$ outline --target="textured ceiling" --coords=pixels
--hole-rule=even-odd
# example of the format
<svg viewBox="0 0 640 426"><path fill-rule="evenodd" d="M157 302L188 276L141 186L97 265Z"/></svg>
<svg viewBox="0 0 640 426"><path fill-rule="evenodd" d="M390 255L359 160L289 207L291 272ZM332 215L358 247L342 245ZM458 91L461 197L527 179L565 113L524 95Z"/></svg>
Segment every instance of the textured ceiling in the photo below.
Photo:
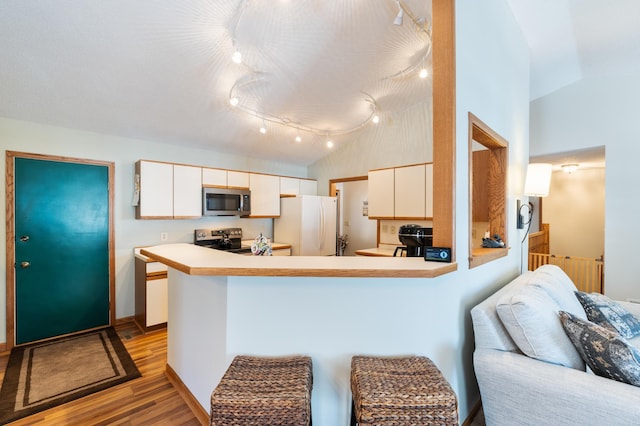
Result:
<svg viewBox="0 0 640 426"><path fill-rule="evenodd" d="M399 10L395 0L328 1L324 0L135 0L1 0L0 5L0 116L116 135L210 149L306 165L328 154L326 136L335 141L337 149L355 134L337 135L343 131L374 124L365 122L372 114L374 101L383 126L391 116L431 97L431 78L418 79L416 67L430 66L429 42L430 0L404 0L404 25L393 25ZM244 61L239 66L230 60L236 46L243 54ZM241 101L239 107L230 107L229 100L232 89ZM425 32L409 18L426 21ZM258 132L264 118L267 134ZM293 140L298 132L303 140L299 144ZM306 126L315 132L295 130Z"/></svg>

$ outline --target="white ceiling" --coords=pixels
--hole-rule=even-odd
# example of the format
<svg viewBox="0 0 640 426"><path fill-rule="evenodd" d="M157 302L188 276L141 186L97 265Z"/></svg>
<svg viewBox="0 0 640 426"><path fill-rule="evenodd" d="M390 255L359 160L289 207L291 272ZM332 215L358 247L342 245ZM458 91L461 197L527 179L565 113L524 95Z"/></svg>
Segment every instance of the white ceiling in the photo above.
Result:
<svg viewBox="0 0 640 426"><path fill-rule="evenodd" d="M402 0L405 11L402 25L393 25L400 8L395 0L352 1L300 0L1 0L0 5L0 116L135 138L173 143L304 165L329 153L325 143L328 138L336 142L336 149L356 134L335 135L370 123L364 123L372 114L372 99L384 125L385 119L431 97L431 81L417 77L418 68L430 65L430 0ZM234 109L228 102L233 85L242 102ZM245 59L241 65L231 62L235 44ZM267 134L258 132L263 120L255 115L266 118ZM315 134L294 129L299 125L316 129ZM304 140L298 144L294 140L297 132ZM284 127L268 120L292 124Z"/></svg>
<svg viewBox="0 0 640 426"><path fill-rule="evenodd" d="M581 79L609 75L634 74L640 73L640 1L636 0L507 0L517 20L530 47L531 63L531 100L538 98Z"/></svg>
<svg viewBox="0 0 640 426"><path fill-rule="evenodd" d="M0 116L129 137L191 146L304 165L309 164L327 154L326 137L267 122L267 135L258 131L262 121L257 115L332 133L359 127L372 113L369 95L375 100L383 125L395 115L431 96L431 79L419 80L413 67L430 66L428 35L413 24L406 13L402 27L392 24L398 12L396 0L339 1L317 0L1 0L0 5ZM532 100L586 77L617 73L640 73L640 0L507 0L530 46L532 62L531 96ZM430 21L431 0L402 0L415 19ZM243 106L256 114L249 114L229 105L230 92L234 86ZM231 62L234 44L245 54L243 66ZM329 135L338 147L356 136L357 132L341 136ZM293 141L297 132L304 138L300 144Z"/></svg>

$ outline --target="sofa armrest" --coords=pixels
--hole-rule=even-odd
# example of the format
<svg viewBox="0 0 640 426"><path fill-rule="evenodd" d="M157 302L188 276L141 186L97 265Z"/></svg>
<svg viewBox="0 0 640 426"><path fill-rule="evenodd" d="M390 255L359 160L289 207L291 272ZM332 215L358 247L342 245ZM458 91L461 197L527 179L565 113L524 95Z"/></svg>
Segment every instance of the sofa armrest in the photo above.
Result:
<svg viewBox="0 0 640 426"><path fill-rule="evenodd" d="M474 366L480 390L487 425L539 425L543 424L564 425L619 425L636 424L640 418L640 388L597 376L586 372L548 363L530 358L520 354L489 349L477 349L474 353Z"/></svg>

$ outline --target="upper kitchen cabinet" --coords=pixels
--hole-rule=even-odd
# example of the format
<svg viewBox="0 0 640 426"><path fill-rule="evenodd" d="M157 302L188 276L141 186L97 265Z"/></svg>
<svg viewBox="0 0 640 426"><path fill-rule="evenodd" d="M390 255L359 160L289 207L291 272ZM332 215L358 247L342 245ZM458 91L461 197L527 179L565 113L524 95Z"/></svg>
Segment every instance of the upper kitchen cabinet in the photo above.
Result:
<svg viewBox="0 0 640 426"><path fill-rule="evenodd" d="M249 189L249 173L222 169L206 168L202 168L202 186L209 187L213 187L237 189Z"/></svg>
<svg viewBox="0 0 640 426"><path fill-rule="evenodd" d="M284 197L291 196L296 196L300 194L300 179L296 178L288 177L280 177L280 196Z"/></svg>
<svg viewBox="0 0 640 426"><path fill-rule="evenodd" d="M280 216L280 176L250 173L249 180L251 195L251 217L260 217L267 218Z"/></svg>
<svg viewBox="0 0 640 426"><path fill-rule="evenodd" d="M136 219L173 219L173 165L169 163L162 163L146 161L138 161L135 166L137 191L139 191L139 197L138 204L136 208Z"/></svg>
<svg viewBox="0 0 640 426"><path fill-rule="evenodd" d="M174 219L200 218L202 215L202 192L201 167L178 165L173 165L173 215Z"/></svg>
<svg viewBox="0 0 640 426"><path fill-rule="evenodd" d="M312 179L300 179L300 195L317 195L317 181Z"/></svg>
<svg viewBox="0 0 640 426"><path fill-rule="evenodd" d="M290 177L286 177L282 176L280 179L280 193L281 197L295 196L300 195L317 195L317 181L312 179L298 178Z"/></svg>
<svg viewBox="0 0 640 426"><path fill-rule="evenodd" d="M368 203L370 219L390 219L407 220L414 219L418 220L431 219L433 215L433 164L430 163L369 171L368 176Z"/></svg>
<svg viewBox="0 0 640 426"><path fill-rule="evenodd" d="M397 219L425 218L425 164L395 168L394 185L394 204L395 210L394 217Z"/></svg>
<svg viewBox="0 0 640 426"><path fill-rule="evenodd" d="M221 169L206 168L202 168L202 186L207 187L212 187L227 188L227 170Z"/></svg>
<svg viewBox="0 0 640 426"><path fill-rule="evenodd" d="M250 189L250 174L247 172L234 171L230 170L227 173L227 187L233 189Z"/></svg>
<svg viewBox="0 0 640 426"><path fill-rule="evenodd" d="M370 219L393 219L395 211L394 206L394 186L395 182L394 175L394 168L389 169L373 170L368 172L368 210Z"/></svg>
<svg viewBox="0 0 640 426"><path fill-rule="evenodd" d="M139 200L136 210L136 219L166 219L197 218L201 217L201 201L202 187L201 168L190 166L176 165L168 163L141 160L136 163L136 177L139 193Z"/></svg>

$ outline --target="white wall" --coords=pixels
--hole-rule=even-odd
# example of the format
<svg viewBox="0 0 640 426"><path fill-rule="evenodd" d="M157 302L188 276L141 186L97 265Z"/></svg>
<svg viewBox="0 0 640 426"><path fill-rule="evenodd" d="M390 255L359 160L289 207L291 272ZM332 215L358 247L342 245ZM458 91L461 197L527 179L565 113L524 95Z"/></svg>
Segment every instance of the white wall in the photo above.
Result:
<svg viewBox="0 0 640 426"><path fill-rule="evenodd" d="M604 252L605 169L601 168L581 169L571 174L560 171L553 172L550 187L549 196L542 199L542 207L543 223L550 223L550 253L555 255L592 258L599 258Z"/></svg>
<svg viewBox="0 0 640 426"><path fill-rule="evenodd" d="M139 246L162 244L159 233L167 231L169 238L167 242L193 242L193 230L197 228L239 226L243 228L244 236L249 239L261 232L269 236L273 236L272 219L242 219L230 217L218 218L204 218L197 220L135 220L135 211L131 204L133 188L134 162L143 159L280 174L284 175L306 177L306 168L274 163L210 151L191 149L185 147L117 137L8 119L0 118L0 142L4 150L110 161L115 162L115 202L116 318L122 318L134 315L134 273L133 248ZM6 292L4 284L0 289L0 342L6 342ZM6 276L6 230L3 225L0 232L0 276ZM5 177L5 159L0 162L0 174ZM0 188L0 198L5 199L5 183ZM4 222L6 218L5 209L1 209L0 214Z"/></svg>
<svg viewBox="0 0 640 426"><path fill-rule="evenodd" d="M640 199L635 193L640 181L636 159L640 158L637 122L640 109L640 75L618 75L583 80L532 102L531 107L531 155L535 156L595 147L606 146L605 219L604 225L605 241L604 245L605 259L605 294L614 299L640 298L640 287L637 283L640 272L640 263L632 260L637 250L637 243L640 239L640 229L637 225L638 212L640 208Z"/></svg>
<svg viewBox="0 0 640 426"><path fill-rule="evenodd" d="M368 180L359 180L357 181L350 181L341 183L335 186L341 189L341 233L348 235L348 242L343 255L354 256L356 250L377 247L377 221L368 219L368 216L363 216L363 202L368 200Z"/></svg>

